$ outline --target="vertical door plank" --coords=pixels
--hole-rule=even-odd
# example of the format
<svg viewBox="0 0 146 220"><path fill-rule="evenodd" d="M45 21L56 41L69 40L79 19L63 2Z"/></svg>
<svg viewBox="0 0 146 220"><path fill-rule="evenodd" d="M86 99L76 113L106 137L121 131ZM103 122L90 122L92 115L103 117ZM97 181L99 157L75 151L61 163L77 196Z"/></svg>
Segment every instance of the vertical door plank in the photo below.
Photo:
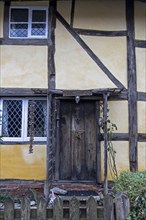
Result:
<svg viewBox="0 0 146 220"><path fill-rule="evenodd" d="M71 129L71 110L71 103L66 101L62 101L61 104L61 108L60 125L60 161L60 179L65 180L70 180L72 175L72 171L71 166L72 163L71 158L71 148L70 144L71 134L70 128Z"/></svg>
<svg viewBox="0 0 146 220"><path fill-rule="evenodd" d="M84 178L84 174L86 173L84 170L85 166L84 161L84 106L82 102L77 103L79 104L73 103L72 109L72 113L71 130L72 138L71 142L72 148L72 159L73 163L72 166L73 174L72 179L75 180L83 180Z"/></svg>
<svg viewBox="0 0 146 220"><path fill-rule="evenodd" d="M90 180L96 180L96 156L97 152L96 151L96 138L97 140L96 133L96 122L97 124L96 114L95 103L91 101L86 101L85 108L85 154L86 158L87 174L88 174L87 179Z"/></svg>

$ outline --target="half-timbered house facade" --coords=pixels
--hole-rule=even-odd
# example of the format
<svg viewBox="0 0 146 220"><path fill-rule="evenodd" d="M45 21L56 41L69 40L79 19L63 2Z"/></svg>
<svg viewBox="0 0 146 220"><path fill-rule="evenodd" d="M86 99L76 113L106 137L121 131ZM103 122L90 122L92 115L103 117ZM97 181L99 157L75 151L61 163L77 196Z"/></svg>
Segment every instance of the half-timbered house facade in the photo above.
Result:
<svg viewBox="0 0 146 220"><path fill-rule="evenodd" d="M118 129L112 135L112 141L116 154L116 161L118 172L125 170L146 170L146 0L80 0L20 1L0 0L0 78L1 94L0 107L2 116L1 129L2 139L0 149L0 179L22 179L45 180L59 182L101 182L107 175L111 179L107 164L107 130L105 121L104 133L100 128L99 123L101 115L100 107L102 101L104 108L104 118L108 114L111 121L117 125ZM33 154L28 152L33 150Z"/></svg>

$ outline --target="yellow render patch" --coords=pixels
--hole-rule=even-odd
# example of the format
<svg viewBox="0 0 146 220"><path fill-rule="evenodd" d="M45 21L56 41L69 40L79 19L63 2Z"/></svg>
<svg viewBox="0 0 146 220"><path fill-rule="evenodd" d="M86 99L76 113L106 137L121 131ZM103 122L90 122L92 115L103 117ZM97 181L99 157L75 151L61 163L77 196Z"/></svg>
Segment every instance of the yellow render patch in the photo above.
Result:
<svg viewBox="0 0 146 220"><path fill-rule="evenodd" d="M135 35L136 39L142 40L146 40L146 6L145 2L143 2L135 1Z"/></svg>
<svg viewBox="0 0 146 220"><path fill-rule="evenodd" d="M98 57L102 62L117 79L126 87L127 87L127 57L126 38L124 37L100 37L94 37L84 36L83 39L92 50Z"/></svg>
<svg viewBox="0 0 146 220"><path fill-rule="evenodd" d="M71 7L71 1L67 1L66 0L62 1L58 1L57 4L57 9L59 13L63 16L68 23L70 23L70 19Z"/></svg>
<svg viewBox="0 0 146 220"><path fill-rule="evenodd" d="M4 3L2 2L0 2L0 37L3 37L3 23L4 9Z"/></svg>
<svg viewBox="0 0 146 220"><path fill-rule="evenodd" d="M116 162L116 165L117 169L119 175L121 171L128 171L129 169L129 142L125 141L119 141L121 142L115 141L113 141L113 145L114 149L116 152L115 158ZM101 177L103 181L104 178L104 144L102 141L101 148ZM108 179L111 180L112 180L112 176L109 168L108 166Z"/></svg>
<svg viewBox="0 0 146 220"><path fill-rule="evenodd" d="M117 133L115 132L120 133L128 133L128 102L126 101L110 101L108 102L109 114L109 119L110 119L112 123L116 124L116 125L118 129L118 130L113 132Z"/></svg>
<svg viewBox="0 0 146 220"><path fill-rule="evenodd" d="M1 46L0 60L1 72L1 87L7 87L26 88L47 88L47 47L45 46Z"/></svg>
<svg viewBox="0 0 146 220"><path fill-rule="evenodd" d="M146 143L142 142L139 142L138 145L138 170L141 171L145 171L146 169Z"/></svg>
<svg viewBox="0 0 146 220"><path fill-rule="evenodd" d="M145 92L146 92L146 49L142 48L136 48L136 60L137 76L137 87L138 91Z"/></svg>
<svg viewBox="0 0 146 220"><path fill-rule="evenodd" d="M0 178L3 179L26 179L43 180L45 179L46 167L46 146L44 145L35 145L34 148L34 152L33 154L29 154L29 145L1 145L0 148Z"/></svg>
<svg viewBox="0 0 146 220"><path fill-rule="evenodd" d="M138 133L146 133L146 102L139 101L138 104Z"/></svg>
<svg viewBox="0 0 146 220"><path fill-rule="evenodd" d="M81 1L76 1L75 13L74 26L78 28L92 29L101 30L126 30L125 7L125 1L121 0L116 1L114 0L89 0L91 1L79 0Z"/></svg>
<svg viewBox="0 0 146 220"><path fill-rule="evenodd" d="M56 88L59 89L82 89L103 88L114 88L116 87L97 65L89 56L84 50L76 41L66 30L60 23L57 23L56 40L56 52L55 56L56 62Z"/></svg>
<svg viewBox="0 0 146 220"><path fill-rule="evenodd" d="M27 1L21 2L14 1L10 4L13 6L49 6L49 1L40 1L42 0L38 1L37 0L37 4L36 1L29 1L31 2Z"/></svg>

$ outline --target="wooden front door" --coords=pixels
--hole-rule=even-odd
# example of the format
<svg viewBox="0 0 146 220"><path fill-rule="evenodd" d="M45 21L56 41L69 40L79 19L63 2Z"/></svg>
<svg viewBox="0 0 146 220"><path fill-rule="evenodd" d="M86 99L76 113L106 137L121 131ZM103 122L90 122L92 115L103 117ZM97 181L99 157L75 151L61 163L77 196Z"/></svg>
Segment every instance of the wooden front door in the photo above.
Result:
<svg viewBox="0 0 146 220"><path fill-rule="evenodd" d="M86 181L96 181L96 163L97 165L96 157L97 153L96 150L97 128L96 130L97 125L95 101L81 101L77 104L74 99L73 101L60 101L60 129L59 157L59 180Z"/></svg>

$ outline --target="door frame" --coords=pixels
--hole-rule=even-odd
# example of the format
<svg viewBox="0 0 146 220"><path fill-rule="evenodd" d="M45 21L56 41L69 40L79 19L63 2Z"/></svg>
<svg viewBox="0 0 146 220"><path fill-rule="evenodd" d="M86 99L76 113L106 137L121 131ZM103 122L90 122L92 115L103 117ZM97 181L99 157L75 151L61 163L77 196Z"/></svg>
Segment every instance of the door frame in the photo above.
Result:
<svg viewBox="0 0 146 220"><path fill-rule="evenodd" d="M99 139L100 129L98 124L98 120L100 116L100 102L98 98L99 97L87 96L80 97L80 100L84 100L91 101L95 102L96 116L97 123L96 124L96 132L97 136L96 141L96 180L94 181L90 180L88 181L80 180L76 181L72 180L60 180L59 177L59 165L60 159L59 155L60 145L60 105L61 101L70 101L75 100L76 97L70 97L66 96L62 97L63 96L59 96L55 98L55 107L56 105L55 112L56 112L55 117L55 156L55 165L54 174L55 182L61 182L66 183L64 182L71 183L75 182L84 183L101 183L101 144Z"/></svg>

